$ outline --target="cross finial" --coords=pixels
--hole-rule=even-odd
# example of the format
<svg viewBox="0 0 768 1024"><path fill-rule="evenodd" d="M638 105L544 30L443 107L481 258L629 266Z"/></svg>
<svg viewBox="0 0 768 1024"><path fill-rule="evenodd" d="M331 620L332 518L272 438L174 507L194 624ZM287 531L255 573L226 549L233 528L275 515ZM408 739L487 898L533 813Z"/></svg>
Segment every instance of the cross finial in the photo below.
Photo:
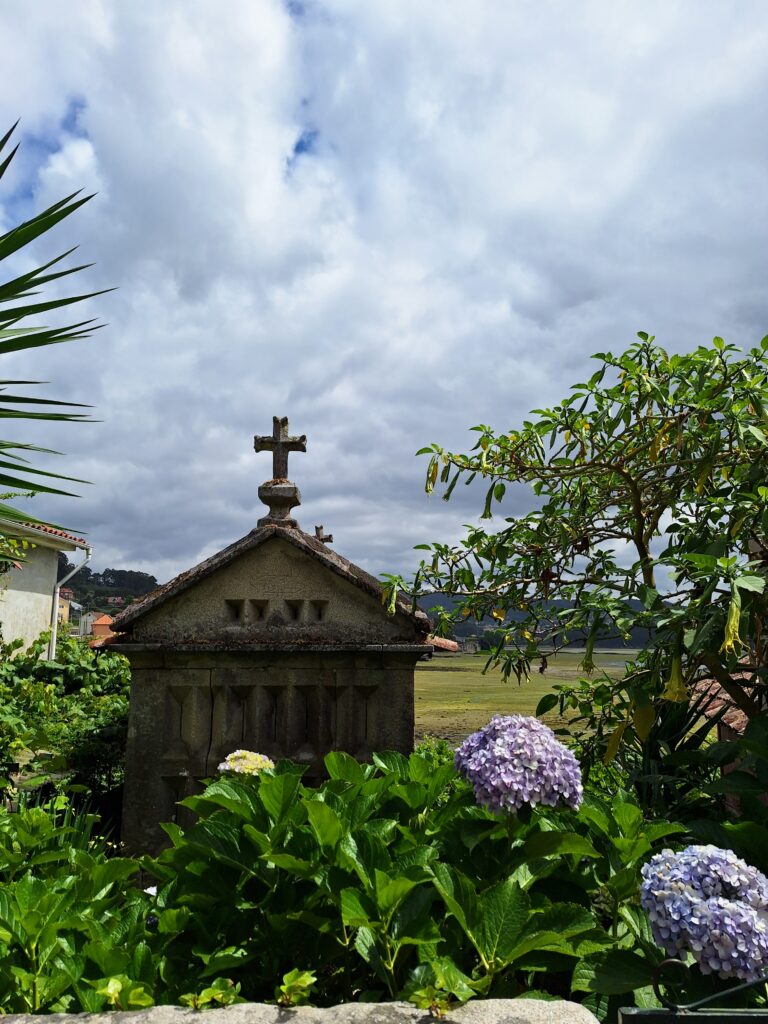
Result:
<svg viewBox="0 0 768 1024"><path fill-rule="evenodd" d="M295 484L289 482L287 478L288 466L288 454L292 451L306 451L306 436L292 437L288 435L288 417L273 417L273 431L272 435L254 437L254 448L256 452L267 450L273 453L272 479L261 485L258 491L259 498L269 507L269 514L258 520L257 526L277 525L297 529L297 521L289 516L291 509L301 503L300 493Z"/></svg>
<svg viewBox="0 0 768 1024"><path fill-rule="evenodd" d="M306 435L291 437L288 432L288 417L274 417L273 418L273 435L254 436L254 448L256 452L266 450L273 451L273 481L285 481L288 477L288 453L292 451L299 451L306 452Z"/></svg>
<svg viewBox="0 0 768 1024"><path fill-rule="evenodd" d="M329 534L325 534L324 530L322 525L315 525L315 533L316 539L325 544L329 544L333 543L333 536Z"/></svg>

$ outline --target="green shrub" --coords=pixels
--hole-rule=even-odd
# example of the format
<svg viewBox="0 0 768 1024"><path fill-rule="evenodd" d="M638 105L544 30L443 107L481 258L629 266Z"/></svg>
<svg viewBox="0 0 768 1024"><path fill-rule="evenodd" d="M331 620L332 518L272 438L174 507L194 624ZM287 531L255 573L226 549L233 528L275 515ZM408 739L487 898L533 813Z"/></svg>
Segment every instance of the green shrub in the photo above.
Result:
<svg viewBox="0 0 768 1024"><path fill-rule="evenodd" d="M134 885L139 866L128 858L106 858L102 843L91 838L95 820L91 815L75 814L64 797L44 807L22 808L14 815L0 808L0 1012L79 1011L97 1012L108 1008L136 1008L152 1004L158 968L147 940L153 936L147 931L148 896Z"/></svg>
<svg viewBox="0 0 768 1024"><path fill-rule="evenodd" d="M449 765L436 766L430 752L407 756L394 753L374 755L374 765L361 765L343 752L326 757L329 780L316 789L303 786L298 768L286 761L259 777L224 777L182 803L199 816L188 831L165 825L173 846L144 865L157 879L159 928L167 937L162 972L169 1000L176 1001L195 976L203 983L226 974L247 1000L271 1000L278 979L295 970L315 976L312 1000L321 1005L353 1000L407 998L425 1007L478 996L513 996L531 990L566 996L573 988L587 1001L598 1002L608 973L611 997L646 985L662 955L653 944L637 901L640 867L660 841L683 830L675 824L647 823L630 794L619 792L612 803L588 794L579 812L537 808L527 815L499 817L476 805L471 790Z"/></svg>
<svg viewBox="0 0 768 1024"><path fill-rule="evenodd" d="M116 788L122 781L130 683L129 665L125 658L116 653L90 649L86 641L65 637L59 638L55 661L46 660L46 639L45 634L25 652L18 651L18 642L0 647L0 772L5 779L21 764L23 784L27 789L52 781L58 788L75 784L98 796Z"/></svg>

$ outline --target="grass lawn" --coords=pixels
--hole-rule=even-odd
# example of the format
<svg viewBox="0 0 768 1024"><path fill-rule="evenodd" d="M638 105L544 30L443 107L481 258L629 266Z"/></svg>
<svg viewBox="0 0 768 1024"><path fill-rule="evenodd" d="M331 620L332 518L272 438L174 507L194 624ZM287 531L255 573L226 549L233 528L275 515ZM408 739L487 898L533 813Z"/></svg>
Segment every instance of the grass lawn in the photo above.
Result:
<svg viewBox="0 0 768 1024"><path fill-rule="evenodd" d="M427 662L417 663L415 677L415 733L417 742L427 734L443 738L455 746L470 733L485 725L493 714L518 714L533 715L538 702L557 682L576 681L582 674L578 668L583 652L563 652L549 660L549 667L543 676L535 670L530 679L519 685L514 678L508 683L503 682L499 670L491 670L482 675L487 655L440 655ZM595 652L594 659L598 670L620 673L627 659L623 653ZM553 726L563 722L555 712L543 719Z"/></svg>

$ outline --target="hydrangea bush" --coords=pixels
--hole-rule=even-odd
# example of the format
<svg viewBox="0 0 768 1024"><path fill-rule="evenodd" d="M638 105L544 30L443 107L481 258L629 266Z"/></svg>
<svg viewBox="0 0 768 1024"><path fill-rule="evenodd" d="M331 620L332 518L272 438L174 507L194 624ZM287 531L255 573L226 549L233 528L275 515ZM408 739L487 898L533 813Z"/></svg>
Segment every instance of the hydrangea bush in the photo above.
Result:
<svg viewBox="0 0 768 1024"><path fill-rule="evenodd" d="M229 754L218 766L218 771L224 773L231 773L247 775L256 775L265 770L275 769L274 762L265 755L248 750L238 749Z"/></svg>
<svg viewBox="0 0 768 1024"><path fill-rule="evenodd" d="M551 729L536 718L518 715L493 717L488 725L468 737L455 752L455 768L472 784L477 802L493 811L511 810L518 811L526 804L578 809L582 801L583 791L580 766L574 754L558 741Z"/></svg>
<svg viewBox="0 0 768 1024"><path fill-rule="evenodd" d="M690 952L704 974L716 974L720 977L754 981L768 968L768 878L731 852L712 845L692 845L677 854L667 849L654 856L642 869L641 904L648 913L655 941L671 955Z"/></svg>

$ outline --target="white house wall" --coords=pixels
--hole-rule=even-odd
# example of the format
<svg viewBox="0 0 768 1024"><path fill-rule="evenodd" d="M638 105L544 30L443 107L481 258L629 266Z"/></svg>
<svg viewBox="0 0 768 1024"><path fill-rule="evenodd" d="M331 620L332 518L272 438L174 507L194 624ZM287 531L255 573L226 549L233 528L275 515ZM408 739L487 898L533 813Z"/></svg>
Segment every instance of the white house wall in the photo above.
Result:
<svg viewBox="0 0 768 1024"><path fill-rule="evenodd" d="M0 623L3 641L8 642L17 638L23 639L26 647L50 627L53 588L56 582L58 566L58 551L40 546L28 551L21 569L12 569L7 575L0 577L0 585L3 589L0 595Z"/></svg>

